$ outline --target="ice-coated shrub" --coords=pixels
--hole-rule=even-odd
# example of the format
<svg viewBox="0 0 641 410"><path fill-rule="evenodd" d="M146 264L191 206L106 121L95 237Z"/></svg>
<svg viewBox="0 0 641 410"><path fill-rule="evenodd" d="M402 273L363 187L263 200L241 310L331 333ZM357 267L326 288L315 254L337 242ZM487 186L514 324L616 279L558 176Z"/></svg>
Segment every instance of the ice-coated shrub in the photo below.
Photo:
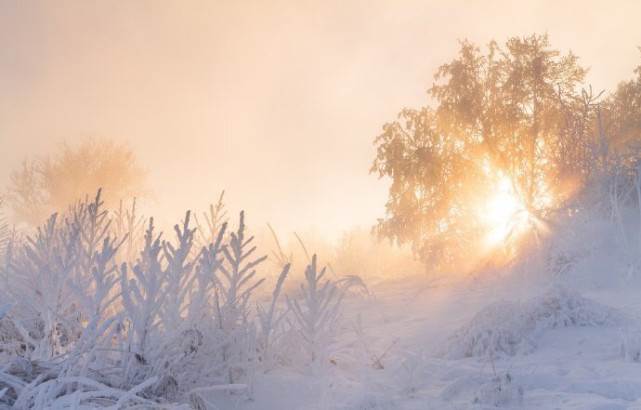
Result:
<svg viewBox="0 0 641 410"><path fill-rule="evenodd" d="M95 318L109 308L114 299L108 300L115 281L116 269L109 262L120 244L108 233L109 225L99 192L93 201L88 201L75 205L66 217L62 218L55 214L16 250L7 269L9 297L16 303L11 318L20 335L25 357L35 360L48 360L68 352L82 336L84 324L92 331L100 320Z"/></svg>
<svg viewBox="0 0 641 410"><path fill-rule="evenodd" d="M455 332L448 340L447 356L454 358L477 356L493 357L503 355L511 356L532 351L536 346L536 339L541 332L552 328L578 326L608 326L623 324L627 319L618 311L581 296L575 292L563 289L555 288L541 295L524 302L494 302L480 311L464 326Z"/></svg>
<svg viewBox="0 0 641 410"><path fill-rule="evenodd" d="M249 392L253 375L259 368L267 369L279 363L290 335L296 332L309 338L317 352L338 312L340 293L332 283L320 284L315 262L308 268L308 297L295 301L297 317L280 298L290 267L283 267L269 304L258 306L254 299L255 290L264 283L256 270L267 257L258 255L252 236L248 236L242 211L236 230L228 234L227 224L214 214L207 224L209 232L197 241L205 244L198 249L191 213L187 212L183 221L175 226L173 238L165 240L150 217L141 239L130 241L126 229L140 229L134 207L127 213L120 209L114 220L104 208L100 193L93 199L78 203L63 215L54 215L32 235L21 241L8 241L12 256L5 259L2 272L6 284L0 292L0 407L39 408L153 407L179 403L206 404L205 392Z"/></svg>
<svg viewBox="0 0 641 410"><path fill-rule="evenodd" d="M151 217L144 239L144 246L137 261L131 268L131 275L126 264L122 264L120 279L121 303L125 315L123 319L122 334L125 339L123 346L124 352L120 362L124 372L124 384L134 383L147 377L150 371L150 365L153 365L161 347L157 342L162 337L161 318L162 309L168 293L166 284L168 271L163 269L161 258L162 247L160 234L156 235L154 231L154 221Z"/></svg>
<svg viewBox="0 0 641 410"><path fill-rule="evenodd" d="M123 238L123 243L117 251L116 260L120 263L134 263L137 252L141 249L148 220L144 216L140 215L138 211L136 197L131 202L131 206L127 207L121 199L118 209L114 213L113 218L113 234L119 238Z"/></svg>
<svg viewBox="0 0 641 410"><path fill-rule="evenodd" d="M343 292L336 284L329 280L323 280L327 269L318 270L316 255L312 255L311 263L305 269L305 282L300 285L299 296L287 299L287 303L293 314L294 320L292 324L301 338L305 350L310 361L315 364L324 361L328 353L328 347L332 341L343 296Z"/></svg>
<svg viewBox="0 0 641 410"><path fill-rule="evenodd" d="M284 319L289 311L283 308L278 308L278 301L282 291L283 285L288 275L291 265L287 263L283 268L279 276L268 308L258 305L259 333L259 342L260 359L268 367L272 365L279 360L283 361L286 352L277 350L277 346L282 346L281 339L286 336L287 332L283 330Z"/></svg>
<svg viewBox="0 0 641 410"><path fill-rule="evenodd" d="M200 248L207 247L210 243L214 243L223 225L228 222L227 210L225 209L224 198L225 193L223 190L220 194L216 204L210 204L208 212L202 212L202 219L199 219L197 215L194 215L194 219L196 223L197 235L196 240Z"/></svg>

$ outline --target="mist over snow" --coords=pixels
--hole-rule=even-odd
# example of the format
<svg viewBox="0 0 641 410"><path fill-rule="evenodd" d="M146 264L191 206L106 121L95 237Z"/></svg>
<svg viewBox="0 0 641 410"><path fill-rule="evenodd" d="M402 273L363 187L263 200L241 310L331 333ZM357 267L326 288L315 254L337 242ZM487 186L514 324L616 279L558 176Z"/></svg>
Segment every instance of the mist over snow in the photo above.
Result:
<svg viewBox="0 0 641 410"><path fill-rule="evenodd" d="M641 104L640 3L624 1L397 1L229 1L45 2L26 0L0 3L0 409L327 410L560 409L619 410L641 408Z"/></svg>

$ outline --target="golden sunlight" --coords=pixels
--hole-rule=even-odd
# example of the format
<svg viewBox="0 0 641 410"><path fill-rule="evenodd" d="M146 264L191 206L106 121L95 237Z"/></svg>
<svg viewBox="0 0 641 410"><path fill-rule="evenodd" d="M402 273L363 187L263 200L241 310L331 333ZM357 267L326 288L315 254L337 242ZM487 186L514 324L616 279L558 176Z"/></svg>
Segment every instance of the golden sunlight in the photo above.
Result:
<svg viewBox="0 0 641 410"><path fill-rule="evenodd" d="M486 205L483 209L483 219L488 228L488 233L486 239L488 244L494 246L514 238L526 231L531 224L530 218L530 214L514 189L511 180L504 175L500 175L495 190L495 194L487 201Z"/></svg>

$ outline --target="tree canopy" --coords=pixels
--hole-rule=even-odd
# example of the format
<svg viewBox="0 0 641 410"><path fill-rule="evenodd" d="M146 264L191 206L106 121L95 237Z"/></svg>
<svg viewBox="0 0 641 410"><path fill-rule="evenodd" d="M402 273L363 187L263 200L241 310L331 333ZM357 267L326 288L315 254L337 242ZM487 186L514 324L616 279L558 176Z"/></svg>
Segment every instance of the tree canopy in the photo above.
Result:
<svg viewBox="0 0 641 410"><path fill-rule="evenodd" d="M376 230L381 235L402 243L411 242L415 251L423 260L438 258L442 261L450 260L487 230L483 220L484 202L505 183L530 216L542 219L563 205L593 174L603 151L603 139L616 134L628 148L631 140L639 140L638 108L641 95L638 80L623 84L605 103L584 83L587 71L572 52L563 53L552 48L547 35L536 35L510 38L503 46L493 41L484 50L469 41L462 41L456 58L437 69L432 87L428 89L429 105L416 109L403 109L396 120L385 124L382 133L374 140L378 151L370 171L391 180L385 218L379 220ZM601 110L607 110L609 114L601 121Z"/></svg>

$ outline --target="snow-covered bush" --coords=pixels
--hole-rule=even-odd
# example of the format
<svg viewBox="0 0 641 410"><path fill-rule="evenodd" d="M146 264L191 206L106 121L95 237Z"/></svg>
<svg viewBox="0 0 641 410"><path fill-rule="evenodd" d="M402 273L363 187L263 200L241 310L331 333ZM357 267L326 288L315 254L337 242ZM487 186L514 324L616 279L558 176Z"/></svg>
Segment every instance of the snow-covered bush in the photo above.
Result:
<svg viewBox="0 0 641 410"><path fill-rule="evenodd" d="M317 273L315 256L307 271L307 281L302 298L283 303L281 297L290 266L283 266L268 305L257 305L254 291L265 282L256 271L267 256L256 256L257 250L248 234L242 211L237 229L229 233L219 214L208 221L209 234L200 234L200 242L211 241L195 250L197 229L191 226L192 216L188 211L183 221L174 227L175 238L165 240L150 217L141 240L130 240L127 229L139 230L142 219L136 216L135 207L128 211L119 210L114 220L105 209L99 192L94 199L78 203L64 215L54 215L30 237L23 241L10 243L11 255L2 271L7 284L0 290L0 404L17 408L79 408L143 406L148 407L177 403L207 406L206 394L235 392L238 398L251 393L252 375L259 369L267 369L279 364L292 338L284 337L298 332L304 339L313 358L319 357L330 337L340 304L342 291L332 282L321 283L324 271ZM211 212L220 213L222 208L217 206Z"/></svg>
<svg viewBox="0 0 641 410"><path fill-rule="evenodd" d="M300 285L300 291L297 298L287 299L288 306L295 316L293 324L301 338L308 357L312 363L322 363L328 354L327 349L331 342L336 328L336 322L343 297L343 293L336 284L329 280L323 281L326 271L326 267L318 272L317 257L313 255L310 263L305 270L305 283Z"/></svg>
<svg viewBox="0 0 641 410"><path fill-rule="evenodd" d="M59 355L68 353L82 336L84 324L93 323L96 315L102 313L103 305L115 283L115 269L109 262L119 244L108 233L109 226L99 193L94 200L76 204L62 221L56 213L40 228L34 236L27 239L22 247L16 249L8 268L10 297L16 302L11 319L20 333L21 340L24 345L24 357L34 360L50 360Z"/></svg>
<svg viewBox="0 0 641 410"><path fill-rule="evenodd" d="M262 360L266 367L270 367L276 361L284 358L284 352L275 351L275 347L282 345L279 340L287 334L283 329L283 320L288 312L288 310L278 308L278 301L286 278L289 272L291 265L287 263L283 268L279 276L270 301L269 308L266 309L260 305L258 307L258 317L260 326L258 342Z"/></svg>
<svg viewBox="0 0 641 410"><path fill-rule="evenodd" d="M119 273L112 261L120 242L109 234L109 223L99 192L94 200L76 204L61 222L54 214L43 227L39 228L35 236L29 238L18 248L9 266L9 293L14 306L5 318L16 330L15 341L22 348L3 358L7 364L0 375L1 382L7 390L2 400L16 408L70 407L75 405L124 404L140 403L146 401L136 394L149 384L124 390L119 389L113 379L113 340L116 335L121 314L114 307L117 297L115 287Z"/></svg>
<svg viewBox="0 0 641 410"><path fill-rule="evenodd" d="M197 231L196 241L200 247L207 247L210 243L214 243L223 225L228 222L227 213L224 202L224 191L222 191L219 196L218 201L214 204L210 204L208 212L202 212L202 219L199 219L197 215L194 215Z"/></svg>
<svg viewBox="0 0 641 410"><path fill-rule="evenodd" d="M120 277L121 289L121 298L123 310L126 314L123 319L124 351L121 364L124 373L123 376L125 384L135 383L149 376L151 365L155 364L157 357L160 353L157 341L161 339L163 329L161 329L161 315L165 300L168 295L166 282L169 270L163 270L161 258L162 246L160 234L156 235L154 231L154 221L151 217L144 239L144 246L139 258L131 270L131 276L126 264L122 264Z"/></svg>
<svg viewBox="0 0 641 410"><path fill-rule="evenodd" d="M578 326L609 326L620 325L626 322L625 316L616 310L583 297L577 293L563 289L555 288L542 295L523 302L495 302L484 308L473 317L468 324L459 329L448 340L447 356L454 358L477 356L485 357L508 356L531 352L536 346L536 340L540 333L551 328Z"/></svg>
<svg viewBox="0 0 641 410"><path fill-rule="evenodd" d="M144 216L140 215L137 206L137 199L133 198L129 207L125 207L125 203L121 200L118 209L114 212L113 221L114 221L112 229L115 236L119 238L123 238L124 242L120 247L116 256L116 260L120 263L134 263L136 254L142 247L147 220Z"/></svg>

